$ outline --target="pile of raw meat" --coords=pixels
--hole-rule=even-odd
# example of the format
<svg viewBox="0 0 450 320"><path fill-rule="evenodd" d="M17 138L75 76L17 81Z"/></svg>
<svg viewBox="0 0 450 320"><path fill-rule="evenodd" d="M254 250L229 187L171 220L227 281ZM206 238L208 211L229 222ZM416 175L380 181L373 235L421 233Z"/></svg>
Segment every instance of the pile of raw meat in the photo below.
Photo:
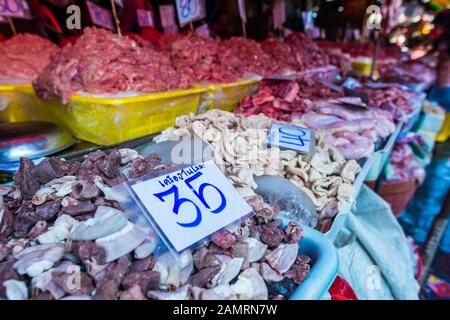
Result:
<svg viewBox="0 0 450 320"><path fill-rule="evenodd" d="M391 63L384 63L379 66L380 78L381 81L390 83L409 84L417 84L424 83L430 85L435 82L436 78L436 74L435 69L430 67L425 64L419 63L402 63L395 62Z"/></svg>
<svg viewBox="0 0 450 320"><path fill-rule="evenodd" d="M9 39L0 43L0 78L8 78L26 80L30 82L47 66L50 61L52 56L58 52L59 48L54 44L48 40L32 34L19 34Z"/></svg>
<svg viewBox="0 0 450 320"><path fill-rule="evenodd" d="M286 299L310 272L310 258L298 254L302 230L300 226L292 223L282 230L276 209L265 203L259 195L245 198L256 214L236 226L214 234L209 244L194 251L186 250L176 258L168 255L153 256L156 245L152 232L142 215L131 222L127 214L123 212L111 187L123 182L125 173L132 178L138 178L149 173L155 173L170 168L161 164L158 154L152 154L146 158L139 156L135 150L123 149L107 152L97 151L88 155L83 162L67 161L50 158L35 166L31 160L23 158L13 186L0 185L0 298L12 300L28 299L43 300L64 299L135 300L158 299Z"/></svg>
<svg viewBox="0 0 450 320"><path fill-rule="evenodd" d="M180 75L172 66L170 58L166 55L153 49L149 46L141 46L136 42L127 37L121 37L106 30L94 28L86 28L83 34L74 45L68 44L56 55L34 82L35 92L44 99L59 97L65 102L73 94L84 91L93 94L115 93L122 92L141 92L148 93L175 89L180 87Z"/></svg>
<svg viewBox="0 0 450 320"><path fill-rule="evenodd" d="M373 153L375 143L386 138L395 131L394 118L388 111L375 104L369 108L353 106L345 102L361 104L360 99L344 98L341 92L333 90L325 82L298 80L296 81L264 81L257 94L244 98L236 112L247 116L261 114L277 120L288 121L299 119L310 128L326 133L326 141L338 149L347 160L357 160L368 156Z"/></svg>
<svg viewBox="0 0 450 320"><path fill-rule="evenodd" d="M248 116L262 113L269 117L279 120L288 121L292 119L299 118L317 101L343 97L341 93L334 91L326 84L309 79L300 79L296 81L263 81L258 92L243 99L235 113L242 114Z"/></svg>
<svg viewBox="0 0 450 320"><path fill-rule="evenodd" d="M394 146L394 148L389 161L389 173L387 181L392 182L400 182L417 181L419 185L422 184L425 178L426 174L423 166L419 164L415 158L414 153L411 147L408 143L409 139L397 142Z"/></svg>
<svg viewBox="0 0 450 320"><path fill-rule="evenodd" d="M413 114L418 109L414 106L416 105L420 106L420 97L415 93L407 91L396 86L391 86L384 89L372 89L365 86L361 86L356 89L367 93L369 97L369 105L387 111L393 119L400 121L406 121L409 115Z"/></svg>
<svg viewBox="0 0 450 320"><path fill-rule="evenodd" d="M321 229L332 220L344 203L354 202L354 190L352 184L361 169L356 160L346 161L338 151L326 143L324 135L320 133L316 134L315 154L310 158L290 150L281 150L276 147L268 147L266 143L267 132L273 120L261 114L247 117L219 110L212 110L200 115L183 116L177 119L177 127L166 130L154 140L158 142L169 141L177 141L181 138L196 137L211 146L215 161L227 175L242 196L252 196L257 186L253 176L281 176L287 178L302 190L312 201L319 215L317 228ZM304 126L303 122L293 122L300 126Z"/></svg>

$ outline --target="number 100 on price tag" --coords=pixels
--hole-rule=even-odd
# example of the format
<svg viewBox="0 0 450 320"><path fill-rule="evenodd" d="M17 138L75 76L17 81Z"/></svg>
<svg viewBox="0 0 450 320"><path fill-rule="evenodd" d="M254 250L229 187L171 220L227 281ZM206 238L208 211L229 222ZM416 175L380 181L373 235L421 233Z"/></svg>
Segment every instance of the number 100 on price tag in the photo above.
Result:
<svg viewBox="0 0 450 320"><path fill-rule="evenodd" d="M181 251L193 245L230 224L250 214L253 210L238 193L213 161L204 162L168 174L131 185L132 189L151 217L177 252Z"/></svg>
<svg viewBox="0 0 450 320"><path fill-rule="evenodd" d="M315 136L313 131L309 129L293 126L286 124L276 123L272 123L270 128L266 139L266 143L273 146L276 146L282 149L288 149L293 150L299 153L310 155L314 154L315 146Z"/></svg>

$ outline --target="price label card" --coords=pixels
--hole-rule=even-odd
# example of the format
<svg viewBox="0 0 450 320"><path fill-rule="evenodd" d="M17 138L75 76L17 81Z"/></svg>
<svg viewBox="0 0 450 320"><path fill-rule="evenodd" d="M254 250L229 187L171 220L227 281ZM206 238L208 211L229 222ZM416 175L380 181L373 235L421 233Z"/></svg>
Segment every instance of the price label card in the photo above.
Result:
<svg viewBox="0 0 450 320"><path fill-rule="evenodd" d="M123 0L115 0L115 3L119 6L123 8L124 6Z"/></svg>
<svg viewBox="0 0 450 320"><path fill-rule="evenodd" d="M165 28L176 26L175 15L175 9L173 5L161 5L160 7L159 5L159 10L160 14L162 27Z"/></svg>
<svg viewBox="0 0 450 320"><path fill-rule="evenodd" d="M132 184L131 188L150 216L178 253L234 222L246 216L252 212L251 208L234 188L215 163L211 161L201 163L154 178Z"/></svg>
<svg viewBox="0 0 450 320"><path fill-rule="evenodd" d="M18 18L23 18L28 19L32 18L29 9L27 2L23 0L0 0L0 16L8 16Z"/></svg>
<svg viewBox="0 0 450 320"><path fill-rule="evenodd" d="M154 22L152 12L149 10L137 9L137 13L138 23L140 27L154 27Z"/></svg>
<svg viewBox="0 0 450 320"><path fill-rule="evenodd" d="M238 0L239 12L241 19L245 24L247 22L246 9L245 4L245 0Z"/></svg>
<svg viewBox="0 0 450 320"><path fill-rule="evenodd" d="M176 4L178 15L179 21L182 26L190 22L200 18L201 14L201 11L200 0L176 0Z"/></svg>
<svg viewBox="0 0 450 320"><path fill-rule="evenodd" d="M286 13L285 4L284 0L279 0L274 4L273 13L273 25L275 30L282 28L283 25L286 20Z"/></svg>
<svg viewBox="0 0 450 320"><path fill-rule="evenodd" d="M313 131L309 129L273 122L266 138L266 143L270 145L280 147L278 148L293 150L299 153L310 155L314 154L315 146L315 136Z"/></svg>
<svg viewBox="0 0 450 320"><path fill-rule="evenodd" d="M86 4L93 24L94 24L101 27L114 31L115 29L113 22L112 16L110 11L89 1L86 1Z"/></svg>

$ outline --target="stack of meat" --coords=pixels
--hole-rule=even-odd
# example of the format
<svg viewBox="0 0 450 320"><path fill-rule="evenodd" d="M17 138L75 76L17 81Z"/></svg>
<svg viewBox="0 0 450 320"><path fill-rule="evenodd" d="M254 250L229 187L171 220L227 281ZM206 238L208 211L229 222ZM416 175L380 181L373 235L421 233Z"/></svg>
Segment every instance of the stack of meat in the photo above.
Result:
<svg viewBox="0 0 450 320"><path fill-rule="evenodd" d="M182 86L189 86L193 84L207 82L217 83L218 82L232 82L238 80L242 75L227 69L222 65L220 58L224 51L219 41L196 33L185 36L167 36L160 40L159 47L170 55L173 65L181 74L181 82Z"/></svg>
<svg viewBox="0 0 450 320"><path fill-rule="evenodd" d="M293 49L292 49L290 45L282 40L275 38L270 38L260 43L261 47L265 53L269 55L272 61L274 69L275 69L277 74L285 74L297 70L301 70L301 66L298 61Z"/></svg>
<svg viewBox="0 0 450 320"><path fill-rule="evenodd" d="M352 107L351 103L361 104L361 100L351 101L349 105L345 100L339 101L344 96L341 92L333 91L327 83L312 81L302 80L294 81L264 81L259 91L251 96L244 98L236 112L248 116L261 113L276 120L289 121L301 118L306 125L313 129L327 132L327 141L338 149L347 160L359 159L370 155L374 150L374 143L386 138L395 131L394 119L393 115L376 104L368 110L367 106L359 107Z"/></svg>
<svg viewBox="0 0 450 320"><path fill-rule="evenodd" d="M405 141L400 141L395 144L389 163L390 173L388 177L388 182L401 182L416 181L420 184L422 184L425 178L426 173L422 166L415 160L413 151L410 145Z"/></svg>
<svg viewBox="0 0 450 320"><path fill-rule="evenodd" d="M70 96L79 92L87 92L93 94L128 92L154 92L175 89L180 87L180 75L172 66L168 56L153 49L149 46L142 47L136 42L127 37L122 37L102 29L86 28L83 34L74 45L68 44L57 54L34 82L34 86L38 95L43 98L60 97L65 102Z"/></svg>
<svg viewBox="0 0 450 320"><path fill-rule="evenodd" d="M310 258L299 254L299 242L302 235L302 228L293 222L282 228L275 209L266 203L257 195L245 198L256 214L241 224L213 234L211 243L194 251L185 250L177 257L167 254L157 256L153 254L157 245L153 232L142 215L130 217L130 213L123 212L111 187L122 182L126 173L133 178L139 178L146 174L162 172L170 167L161 165L158 154L152 154L146 158L139 156L134 150L124 149L107 153L100 151L89 154L82 163L49 158L35 166L31 160L21 158L21 166L14 180L14 186L0 185L0 298L12 300L32 299L37 300L110 300L115 299L128 300L167 299L187 300L264 299L286 299L308 274L310 267Z"/></svg>
<svg viewBox="0 0 450 320"><path fill-rule="evenodd" d="M304 112L310 108L315 101L337 98L343 96L338 92L334 91L328 86L322 83L303 78L296 81L263 81L258 92L251 96L244 98L236 112L245 115L252 115L262 113L269 117L279 120L288 121L294 118L300 118Z"/></svg>
<svg viewBox="0 0 450 320"><path fill-rule="evenodd" d="M431 85L436 79L436 74L434 69L424 64L420 63L403 63L399 64L396 62L392 63L385 63L379 66L380 76L380 80L384 82L392 83L407 84L415 84L424 83L427 85Z"/></svg>
<svg viewBox="0 0 450 320"><path fill-rule="evenodd" d="M393 119L389 113L377 108L365 109L358 107L353 107L349 105L341 104L339 100L323 102L315 103L313 108L304 114L302 118L303 122L309 127L318 130L327 132L326 141L337 148L346 159L360 159L368 156L374 152L375 143L381 139L385 139L395 131L395 127Z"/></svg>
<svg viewBox="0 0 450 320"><path fill-rule="evenodd" d="M406 121L409 115L416 111L414 104L420 101L418 95L412 92L407 91L398 87L393 86L385 89L371 89L366 86L362 86L357 88L357 89L367 93L369 97L369 105L372 106L377 107L386 111L389 112L394 119L400 121Z"/></svg>
<svg viewBox="0 0 450 320"><path fill-rule="evenodd" d="M300 67L300 70L304 70L310 68L315 68L322 67L329 64L330 62L328 55L313 41L304 33L293 33L286 39L286 43L290 45Z"/></svg>
<svg viewBox="0 0 450 320"><path fill-rule="evenodd" d="M239 78L244 78L247 74L248 76L255 75L259 75L261 76L273 74L275 71L272 59L262 49L260 44L253 40L240 37L234 37L224 41L221 44L222 53L220 57L220 63L227 71L239 75Z"/></svg>
<svg viewBox="0 0 450 320"><path fill-rule="evenodd" d="M267 134L273 120L261 114L248 117L218 110L212 110L197 116L185 116L177 118L177 127L168 129L154 140L158 142L173 140L177 141L181 138L196 137L200 139L211 147L215 161L229 177L239 192L244 196L252 196L257 186L254 177L267 175L285 177L297 186L311 199L319 215L317 228L328 226L343 204L354 201L354 190L352 184L361 168L355 160L346 161L338 151L326 142L322 133L316 133L315 153L312 157L299 154L291 150L281 150L276 147L268 147L266 141ZM305 125L299 121L294 123L300 126Z"/></svg>
<svg viewBox="0 0 450 320"><path fill-rule="evenodd" d="M48 40L32 34L19 34L5 41L0 44L0 78L8 78L26 80L30 82L47 66L50 61L50 58L59 51L58 47Z"/></svg>

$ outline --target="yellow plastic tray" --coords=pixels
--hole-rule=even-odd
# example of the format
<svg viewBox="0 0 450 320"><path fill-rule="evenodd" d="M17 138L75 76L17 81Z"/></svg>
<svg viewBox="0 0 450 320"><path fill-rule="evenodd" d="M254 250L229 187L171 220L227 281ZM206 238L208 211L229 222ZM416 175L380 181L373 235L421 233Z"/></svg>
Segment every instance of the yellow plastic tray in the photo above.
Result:
<svg viewBox="0 0 450 320"><path fill-rule="evenodd" d="M46 106L55 122L65 127L77 138L100 145L110 145L159 132L175 125L175 121L178 116L197 112L201 97L206 92L205 88L197 87L192 89L142 95L134 97L118 98L102 98L82 96L73 96L65 105L58 99L53 99L45 102Z"/></svg>
<svg viewBox="0 0 450 320"><path fill-rule="evenodd" d="M35 94L31 84L17 84L13 85L0 85L0 121L5 122L39 121L50 121L51 118L41 101Z"/></svg>
<svg viewBox="0 0 450 320"><path fill-rule="evenodd" d="M201 109L199 112L207 111L215 108L227 111L234 111L237 107L243 98L256 92L259 86L260 82L259 80L246 80L227 84L207 85L208 91L204 99L204 103L202 103Z"/></svg>

